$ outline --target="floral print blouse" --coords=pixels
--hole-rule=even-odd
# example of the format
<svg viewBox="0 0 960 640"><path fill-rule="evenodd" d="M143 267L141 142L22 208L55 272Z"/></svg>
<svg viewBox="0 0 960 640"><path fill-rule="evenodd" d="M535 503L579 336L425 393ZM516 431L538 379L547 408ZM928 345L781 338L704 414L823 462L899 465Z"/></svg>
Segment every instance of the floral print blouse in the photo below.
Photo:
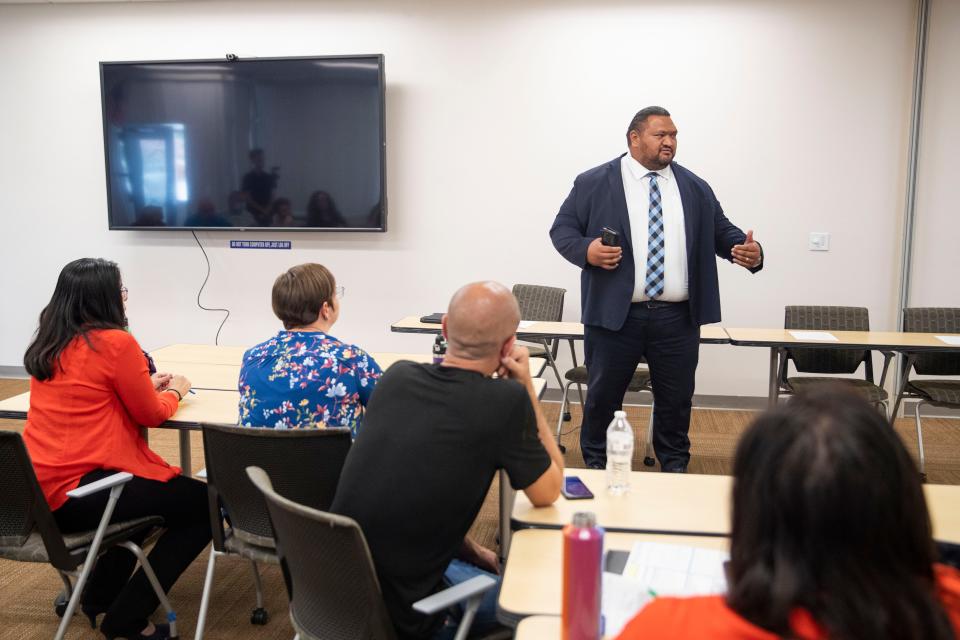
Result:
<svg viewBox="0 0 960 640"><path fill-rule="evenodd" d="M240 425L245 426L283 429L337 427L349 427L354 438L361 423L364 408L382 371L374 359L362 349L342 342L322 332L303 332L281 331L274 337L245 351L239 379L240 401L239 405Z"/></svg>

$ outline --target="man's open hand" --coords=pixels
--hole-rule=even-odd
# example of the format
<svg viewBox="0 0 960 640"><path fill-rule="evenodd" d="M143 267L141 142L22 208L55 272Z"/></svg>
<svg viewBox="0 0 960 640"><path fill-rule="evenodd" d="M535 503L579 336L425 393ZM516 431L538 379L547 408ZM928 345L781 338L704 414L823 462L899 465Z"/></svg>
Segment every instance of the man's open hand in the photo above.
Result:
<svg viewBox="0 0 960 640"><path fill-rule="evenodd" d="M734 263L746 268L751 269L760 265L762 258L761 250L759 244L753 240L753 230L748 230L744 243L733 246L731 251Z"/></svg>

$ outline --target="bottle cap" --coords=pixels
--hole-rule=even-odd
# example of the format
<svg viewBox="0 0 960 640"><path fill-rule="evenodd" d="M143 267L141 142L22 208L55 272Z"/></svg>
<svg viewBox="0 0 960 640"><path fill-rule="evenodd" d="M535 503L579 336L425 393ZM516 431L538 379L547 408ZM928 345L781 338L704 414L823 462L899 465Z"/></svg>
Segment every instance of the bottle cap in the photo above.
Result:
<svg viewBox="0 0 960 640"><path fill-rule="evenodd" d="M571 523L576 527L581 528L592 527L596 527L596 515L592 512L575 512Z"/></svg>
<svg viewBox="0 0 960 640"><path fill-rule="evenodd" d="M616 418L626 418L626 412L621 410L617 411L615 411L614 416Z"/></svg>

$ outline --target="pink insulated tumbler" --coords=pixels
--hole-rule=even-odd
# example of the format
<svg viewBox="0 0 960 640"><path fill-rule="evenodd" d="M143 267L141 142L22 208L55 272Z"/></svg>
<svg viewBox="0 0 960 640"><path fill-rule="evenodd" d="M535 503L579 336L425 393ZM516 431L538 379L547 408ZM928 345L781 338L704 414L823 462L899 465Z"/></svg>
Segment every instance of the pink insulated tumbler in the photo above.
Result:
<svg viewBox="0 0 960 640"><path fill-rule="evenodd" d="M597 640L602 636L601 621L601 577L604 530L596 525L596 515L591 512L576 512L571 523L563 528L564 556L563 579L562 626L562 640Z"/></svg>

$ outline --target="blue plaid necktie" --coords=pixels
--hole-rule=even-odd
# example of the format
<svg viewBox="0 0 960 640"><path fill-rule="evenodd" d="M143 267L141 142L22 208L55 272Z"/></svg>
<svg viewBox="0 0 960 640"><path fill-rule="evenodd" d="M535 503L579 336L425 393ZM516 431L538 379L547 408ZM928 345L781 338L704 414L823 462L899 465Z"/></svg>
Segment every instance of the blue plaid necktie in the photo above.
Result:
<svg viewBox="0 0 960 640"><path fill-rule="evenodd" d="M664 231L662 215L661 195L657 181L658 174L653 171L645 175L650 179L648 229L648 250L644 294L653 300L664 292Z"/></svg>

